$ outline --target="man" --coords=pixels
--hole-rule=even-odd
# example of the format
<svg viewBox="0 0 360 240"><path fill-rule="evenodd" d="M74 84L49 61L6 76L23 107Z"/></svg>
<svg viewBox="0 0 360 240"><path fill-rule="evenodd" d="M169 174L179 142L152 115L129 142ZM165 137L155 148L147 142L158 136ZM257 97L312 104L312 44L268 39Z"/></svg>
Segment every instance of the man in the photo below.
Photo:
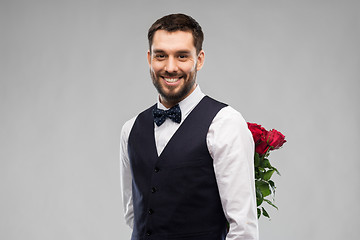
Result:
<svg viewBox="0 0 360 240"><path fill-rule="evenodd" d="M155 240L181 239L192 240L251 240L258 239L258 227L257 223L253 165L254 145L251 134L241 114L229 106L204 95L196 81L196 74L204 64L204 53L202 49L203 33L199 24L192 17L182 14L171 14L156 21L148 31L149 49L147 56L153 83L159 94L157 103L124 124L121 134L120 158L121 162L121 180L126 223L133 228L132 240L150 239Z"/></svg>

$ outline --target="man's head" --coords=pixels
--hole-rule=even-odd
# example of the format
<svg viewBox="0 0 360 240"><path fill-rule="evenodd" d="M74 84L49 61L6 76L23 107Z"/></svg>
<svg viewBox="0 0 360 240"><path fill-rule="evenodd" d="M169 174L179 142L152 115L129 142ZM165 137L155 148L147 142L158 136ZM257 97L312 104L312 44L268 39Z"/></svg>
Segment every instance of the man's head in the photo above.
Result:
<svg viewBox="0 0 360 240"><path fill-rule="evenodd" d="M183 14L173 14L164 17L158 20L150 27L148 35L149 41L148 61L150 69L150 73L153 83L160 95L160 100L165 107L170 107L176 104L188 96L196 87L196 72L201 69L204 61L204 53L202 49L203 35L200 25L192 18Z"/></svg>
<svg viewBox="0 0 360 240"><path fill-rule="evenodd" d="M204 35L201 27L197 21L191 17L184 14L177 13L179 14L173 14L167 15L159 19L155 22L152 25L149 29L148 34L149 48L151 52L151 48L154 35L156 31L160 30L164 30L168 32L183 31L187 31L191 33L193 37L193 42L196 49L196 53L199 54L202 49L202 44L204 39Z"/></svg>

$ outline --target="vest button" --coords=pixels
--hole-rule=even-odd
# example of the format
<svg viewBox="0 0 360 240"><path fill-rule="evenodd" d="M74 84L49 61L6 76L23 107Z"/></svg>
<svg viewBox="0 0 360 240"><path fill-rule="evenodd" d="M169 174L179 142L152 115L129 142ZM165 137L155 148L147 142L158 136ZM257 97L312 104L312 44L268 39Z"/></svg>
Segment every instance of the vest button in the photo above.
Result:
<svg viewBox="0 0 360 240"><path fill-rule="evenodd" d="M149 209L148 211L149 215L152 215L154 213L153 209Z"/></svg>
<svg viewBox="0 0 360 240"><path fill-rule="evenodd" d="M154 170L157 174L160 170L158 167L155 167Z"/></svg>
<svg viewBox="0 0 360 240"><path fill-rule="evenodd" d="M152 187L151 192L154 193L158 190L154 187Z"/></svg>
<svg viewBox="0 0 360 240"><path fill-rule="evenodd" d="M146 236L150 236L152 233L149 229L146 233Z"/></svg>

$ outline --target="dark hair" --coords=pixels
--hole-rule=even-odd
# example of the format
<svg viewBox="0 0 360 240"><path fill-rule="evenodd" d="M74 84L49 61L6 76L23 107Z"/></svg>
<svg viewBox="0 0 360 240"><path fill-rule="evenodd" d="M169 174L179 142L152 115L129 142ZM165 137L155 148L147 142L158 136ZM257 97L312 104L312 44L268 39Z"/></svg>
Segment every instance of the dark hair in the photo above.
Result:
<svg viewBox="0 0 360 240"><path fill-rule="evenodd" d="M197 55L202 49L202 45L204 37L201 27L196 20L189 16L184 14L179 13L177 14L172 14L162 17L152 24L148 31L148 35L149 47L150 51L152 45L154 33L158 30L165 30L169 32L174 32L179 30L182 31L188 31L192 33L193 37L194 45L196 49Z"/></svg>

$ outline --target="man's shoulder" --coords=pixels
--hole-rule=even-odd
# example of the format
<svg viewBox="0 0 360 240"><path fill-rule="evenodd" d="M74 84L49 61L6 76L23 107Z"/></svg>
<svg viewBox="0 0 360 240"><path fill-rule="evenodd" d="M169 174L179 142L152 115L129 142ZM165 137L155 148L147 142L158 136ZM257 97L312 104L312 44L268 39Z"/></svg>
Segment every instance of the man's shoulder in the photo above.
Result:
<svg viewBox="0 0 360 240"><path fill-rule="evenodd" d="M220 122L224 124L230 124L230 123L234 124L238 124L245 125L246 123L245 119L244 118L240 112L229 105L227 105L221 109L215 117L214 120L214 122Z"/></svg>
<svg viewBox="0 0 360 240"><path fill-rule="evenodd" d="M202 101L206 101L212 103L210 104L215 104L220 106L223 107L229 106L227 104L223 102L211 97L212 96L206 95L202 98Z"/></svg>
<svg viewBox="0 0 360 240"><path fill-rule="evenodd" d="M132 128L137 117L138 116L134 116L134 117L125 122L122 127L121 134L121 138L126 139L128 139L129 136Z"/></svg>
<svg viewBox="0 0 360 240"><path fill-rule="evenodd" d="M139 116L141 116L147 112L151 111L154 106L155 105L151 105L151 106L147 108L135 116L125 122L122 128L122 133L127 134L125 135L129 135L132 128L136 120Z"/></svg>
<svg viewBox="0 0 360 240"><path fill-rule="evenodd" d="M222 101L214 98L208 95L204 95L206 96L202 99L206 99L213 104L214 104L220 107L220 109L216 115L213 120L213 124L215 122L221 122L224 124L230 123L230 122L234 123L238 123L242 124L246 123L246 122L241 113L233 107Z"/></svg>

